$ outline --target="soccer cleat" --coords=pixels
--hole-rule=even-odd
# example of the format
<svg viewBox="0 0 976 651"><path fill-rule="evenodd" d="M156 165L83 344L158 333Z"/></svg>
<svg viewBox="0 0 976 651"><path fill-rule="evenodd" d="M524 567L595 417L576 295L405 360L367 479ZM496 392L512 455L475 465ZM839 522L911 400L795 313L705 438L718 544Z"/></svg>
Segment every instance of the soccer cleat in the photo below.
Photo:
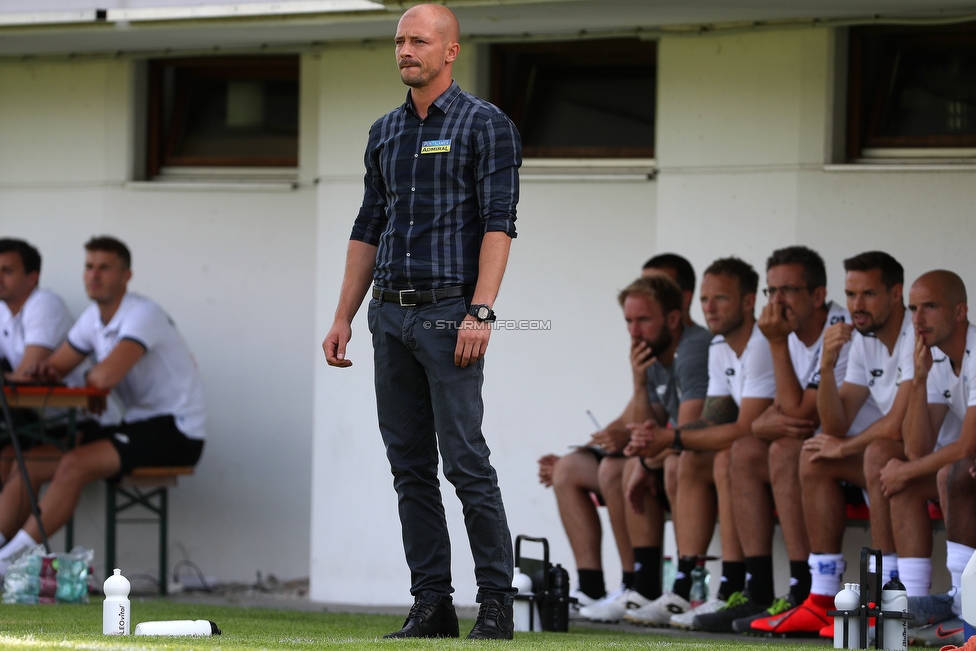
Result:
<svg viewBox="0 0 976 651"><path fill-rule="evenodd" d="M935 624L931 624L908 628L908 635L909 643L917 646L940 647L947 645L961 646L964 641L964 624L960 618L956 617Z"/></svg>
<svg viewBox="0 0 976 651"><path fill-rule="evenodd" d="M570 603L569 616L570 620L586 620L580 613L581 608L595 604L598 600L588 595L578 588L570 593L570 597L576 600L575 602L571 601Z"/></svg>
<svg viewBox="0 0 976 651"><path fill-rule="evenodd" d="M742 592L733 592L723 606L711 613L704 613L696 617L694 623L695 628L703 631L721 633L733 632L732 625L734 621L761 612L765 612L765 608L754 601Z"/></svg>
<svg viewBox="0 0 976 651"><path fill-rule="evenodd" d="M672 615L668 622L671 627L679 629L694 630L698 628L695 624L695 618L700 615L704 615L712 613L724 607L726 602L718 598L710 598L710 599L696 607L689 610L681 614Z"/></svg>
<svg viewBox="0 0 976 651"><path fill-rule="evenodd" d="M642 607L653 602L637 592L625 588L621 589L604 597L593 604L580 609L580 615L591 621L606 622L617 622L630 610Z"/></svg>
<svg viewBox="0 0 976 651"><path fill-rule="evenodd" d="M825 595L818 595L811 593L803 603L781 614L762 618L754 620L750 625L751 631L762 635L799 637L804 636L816 637L826 625L832 623L832 619L826 615L827 610L833 610L833 598Z"/></svg>
<svg viewBox="0 0 976 651"><path fill-rule="evenodd" d="M910 621L913 626L919 627L931 624L936 624L956 617L953 608L954 599L956 588L954 587L947 593L913 597L908 597L908 612L913 613L916 619Z"/></svg>
<svg viewBox="0 0 976 651"><path fill-rule="evenodd" d="M768 608L757 613L737 619L732 622L732 631L740 633L754 633L751 628L752 621L759 619L778 615L783 613L797 605L792 594L787 594L786 596L777 598Z"/></svg>
<svg viewBox="0 0 976 651"><path fill-rule="evenodd" d="M668 626L672 616L684 613L691 608L690 603L680 596L672 592L666 592L660 597L636 609L629 609L624 615L625 620L632 623L648 626Z"/></svg>

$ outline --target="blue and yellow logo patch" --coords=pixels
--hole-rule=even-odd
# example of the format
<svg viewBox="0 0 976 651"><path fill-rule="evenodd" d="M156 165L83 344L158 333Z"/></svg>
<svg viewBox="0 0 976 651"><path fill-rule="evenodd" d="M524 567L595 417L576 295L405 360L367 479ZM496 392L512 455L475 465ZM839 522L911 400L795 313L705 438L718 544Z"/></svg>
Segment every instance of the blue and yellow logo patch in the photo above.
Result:
<svg viewBox="0 0 976 651"><path fill-rule="evenodd" d="M451 139L445 140L437 140L423 141L420 153L422 154L445 153L450 152L451 146Z"/></svg>

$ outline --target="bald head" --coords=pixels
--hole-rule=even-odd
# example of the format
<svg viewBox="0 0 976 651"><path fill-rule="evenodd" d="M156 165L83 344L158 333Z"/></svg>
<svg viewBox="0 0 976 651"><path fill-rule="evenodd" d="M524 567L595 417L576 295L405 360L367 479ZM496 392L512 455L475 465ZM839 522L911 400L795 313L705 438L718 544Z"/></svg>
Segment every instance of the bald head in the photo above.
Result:
<svg viewBox="0 0 976 651"><path fill-rule="evenodd" d="M923 285L929 289L939 291L947 304L951 306L968 303L966 288L963 281L956 273L946 270L933 270L922 275L913 283L913 287Z"/></svg>
<svg viewBox="0 0 976 651"><path fill-rule="evenodd" d="M458 20L455 14L445 6L436 4L421 4L410 8L401 16L401 21L407 18L419 18L429 23L439 35L449 43L458 43L460 36L460 29Z"/></svg>

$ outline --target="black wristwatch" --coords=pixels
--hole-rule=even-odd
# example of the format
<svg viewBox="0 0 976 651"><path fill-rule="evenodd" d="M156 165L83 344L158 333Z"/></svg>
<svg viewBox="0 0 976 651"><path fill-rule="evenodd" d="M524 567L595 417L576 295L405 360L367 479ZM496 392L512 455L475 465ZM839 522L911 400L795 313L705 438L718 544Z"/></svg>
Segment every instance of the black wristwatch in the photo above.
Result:
<svg viewBox="0 0 976 651"><path fill-rule="evenodd" d="M681 430L676 428L673 431L673 440L671 448L680 452L685 449L682 443L681 438Z"/></svg>
<svg viewBox="0 0 976 651"><path fill-rule="evenodd" d="M482 304L474 304L470 306L468 313L477 319L482 322L493 322L496 320L496 316L492 309L488 305Z"/></svg>

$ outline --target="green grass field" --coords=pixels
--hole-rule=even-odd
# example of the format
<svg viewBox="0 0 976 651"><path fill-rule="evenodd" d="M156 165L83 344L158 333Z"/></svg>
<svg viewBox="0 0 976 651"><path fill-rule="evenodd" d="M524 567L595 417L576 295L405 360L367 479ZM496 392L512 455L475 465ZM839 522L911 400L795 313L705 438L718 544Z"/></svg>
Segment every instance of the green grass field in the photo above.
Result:
<svg viewBox="0 0 976 651"><path fill-rule="evenodd" d="M225 651L260 649L275 650L350 649L433 649L470 648L476 646L508 647L520 651L550 651L599 647L623 651L634 649L661 648L678 651L707 648L716 651L758 651L784 648L783 642L765 642L757 640L726 641L688 635L657 635L636 629L632 632L579 627L572 627L569 633L517 633L514 642L447 640L381 640L382 634L398 629L402 622L401 616L309 612L177 603L163 600L132 601L132 629L138 622L171 619L211 619L220 626L224 635L206 638L110 637L101 635L101 599L94 599L90 605L48 605L36 606L0 605L0 650L42 650L141 651L158 649L188 651L219 649ZM824 643L789 642L790 651L823 651L828 648ZM471 620L461 620L462 636L474 624Z"/></svg>

